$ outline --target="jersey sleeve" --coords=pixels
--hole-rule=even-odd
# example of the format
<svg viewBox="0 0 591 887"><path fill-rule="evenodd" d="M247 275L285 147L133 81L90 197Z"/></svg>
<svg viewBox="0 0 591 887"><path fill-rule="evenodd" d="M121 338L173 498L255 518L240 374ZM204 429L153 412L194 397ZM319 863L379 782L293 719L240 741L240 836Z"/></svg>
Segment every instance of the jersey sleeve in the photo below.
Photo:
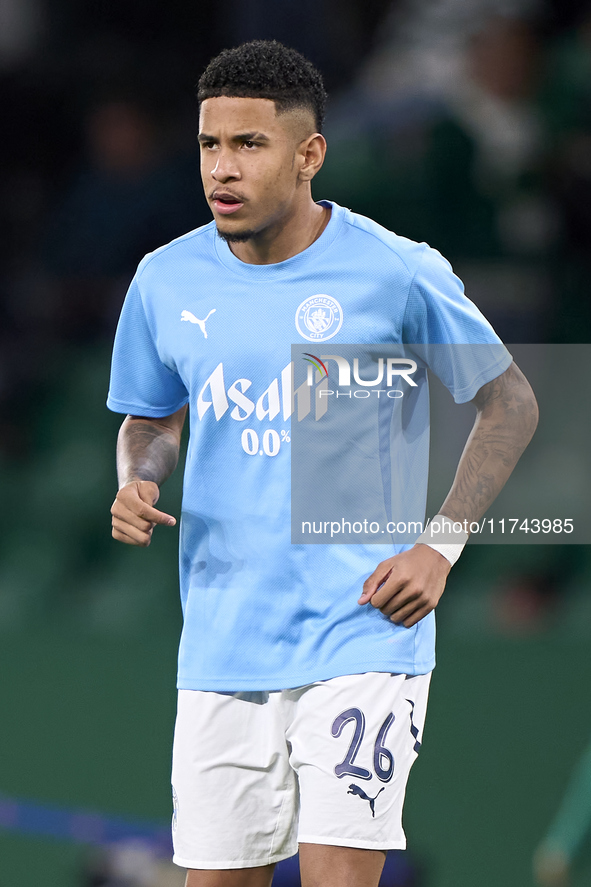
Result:
<svg viewBox="0 0 591 887"><path fill-rule="evenodd" d="M178 410L188 402L188 393L178 373L161 361L146 314L137 278L133 279L127 294L119 321L115 338L112 360L110 383L107 406L115 412L157 418L170 415Z"/></svg>
<svg viewBox="0 0 591 887"><path fill-rule="evenodd" d="M458 404L472 400L481 387L503 373L512 362L512 358L492 327L473 302L466 297L462 282L454 273L449 263L438 251L426 246L410 287L403 323L403 342L410 346L422 363L434 372L450 391Z"/></svg>

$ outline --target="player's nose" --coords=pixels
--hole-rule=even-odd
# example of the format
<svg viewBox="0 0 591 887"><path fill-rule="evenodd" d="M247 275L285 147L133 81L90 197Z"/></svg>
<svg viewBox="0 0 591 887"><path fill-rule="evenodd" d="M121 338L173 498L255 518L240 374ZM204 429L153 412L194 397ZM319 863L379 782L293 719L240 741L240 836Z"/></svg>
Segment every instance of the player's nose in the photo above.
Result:
<svg viewBox="0 0 591 887"><path fill-rule="evenodd" d="M232 179L236 179L240 178L238 167L231 151L226 151L222 149L218 155L216 164L211 173L213 178L218 182L222 183Z"/></svg>

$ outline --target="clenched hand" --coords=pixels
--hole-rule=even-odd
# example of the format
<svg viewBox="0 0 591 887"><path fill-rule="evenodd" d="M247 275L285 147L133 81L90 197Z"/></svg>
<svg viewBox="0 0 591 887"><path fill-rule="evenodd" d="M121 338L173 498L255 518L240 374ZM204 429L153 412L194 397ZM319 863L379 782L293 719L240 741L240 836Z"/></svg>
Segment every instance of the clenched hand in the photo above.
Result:
<svg viewBox="0 0 591 887"><path fill-rule="evenodd" d="M176 519L172 516L160 511L153 507L158 500L160 493L158 485L151 481L133 481L120 488L111 509L112 519L112 538L127 544L146 547L150 544L153 530L156 525L172 526L176 525Z"/></svg>
<svg viewBox="0 0 591 887"><path fill-rule="evenodd" d="M425 544L417 544L411 549L396 555L380 563L369 578L365 581L362 594L358 602L361 605L369 603L389 617L392 622L410 628L435 608L444 590L451 563L442 555Z"/></svg>

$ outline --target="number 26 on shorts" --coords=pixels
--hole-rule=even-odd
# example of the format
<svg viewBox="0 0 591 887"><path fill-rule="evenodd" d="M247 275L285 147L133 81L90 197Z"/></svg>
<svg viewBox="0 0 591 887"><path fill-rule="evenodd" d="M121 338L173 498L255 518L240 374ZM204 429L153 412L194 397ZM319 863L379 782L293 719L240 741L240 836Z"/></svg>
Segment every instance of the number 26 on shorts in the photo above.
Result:
<svg viewBox="0 0 591 887"><path fill-rule="evenodd" d="M365 733L365 716L362 710L355 708L351 708L342 712L333 722L331 730L333 737L338 738L347 724L352 721L356 722L353 737L344 759L334 767L335 775L340 779L347 775L360 779L368 780L372 779L372 773L368 770L355 764L355 760ZM373 763L375 774L381 782L389 782L392 778L394 771L394 759L391 751L385 747L385 743L388 730L395 719L395 714L389 713L378 731L374 745Z"/></svg>

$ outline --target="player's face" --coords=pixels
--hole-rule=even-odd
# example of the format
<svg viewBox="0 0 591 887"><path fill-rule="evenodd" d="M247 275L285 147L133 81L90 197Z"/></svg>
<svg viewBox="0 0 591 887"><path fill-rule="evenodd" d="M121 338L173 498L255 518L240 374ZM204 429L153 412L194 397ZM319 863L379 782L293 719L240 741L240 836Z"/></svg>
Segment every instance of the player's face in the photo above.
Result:
<svg viewBox="0 0 591 887"><path fill-rule="evenodd" d="M311 132L300 112L289 112L277 115L274 102L266 99L250 98L218 97L205 100L201 105L200 126L201 174L206 197L212 210L219 234L230 242L244 241L282 225L296 210L300 190L301 146Z"/></svg>

